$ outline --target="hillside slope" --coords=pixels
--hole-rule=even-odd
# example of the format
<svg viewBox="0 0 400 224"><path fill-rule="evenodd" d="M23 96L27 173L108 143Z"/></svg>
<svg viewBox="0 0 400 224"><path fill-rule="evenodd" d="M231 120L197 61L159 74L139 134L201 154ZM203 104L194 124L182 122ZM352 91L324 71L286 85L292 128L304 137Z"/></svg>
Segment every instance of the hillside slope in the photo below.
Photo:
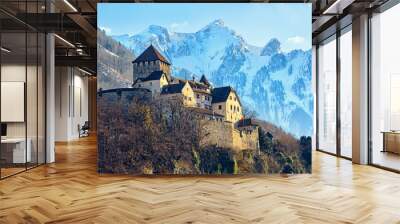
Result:
<svg viewBox="0 0 400 224"><path fill-rule="evenodd" d="M97 48L98 60L97 64L98 68L98 75L99 79L98 88L107 89L119 87L129 87L132 83L132 62L134 57L131 51L124 46L120 43L116 41L112 38L106 35L104 31L98 29L98 37Z"/></svg>

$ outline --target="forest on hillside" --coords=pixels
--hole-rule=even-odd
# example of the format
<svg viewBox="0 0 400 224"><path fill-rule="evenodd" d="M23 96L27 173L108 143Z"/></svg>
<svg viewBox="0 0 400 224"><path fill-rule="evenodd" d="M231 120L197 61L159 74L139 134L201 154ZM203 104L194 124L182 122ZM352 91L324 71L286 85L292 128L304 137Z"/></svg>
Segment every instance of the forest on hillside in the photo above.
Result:
<svg viewBox="0 0 400 224"><path fill-rule="evenodd" d="M106 35L106 33L102 30L98 29L97 41L98 67L99 80L98 87L104 89L109 89L119 87L127 87L131 85L133 81L132 62L134 60L134 56L131 50L122 45L121 43Z"/></svg>
<svg viewBox="0 0 400 224"><path fill-rule="evenodd" d="M252 174L283 173L311 173L311 137L295 138L291 135L284 132L279 128L267 122L260 121L259 138L260 150L245 150L238 152L230 149L213 146L203 147L199 144L206 134L199 119L179 102L155 99L144 90L136 92L124 93L99 93L98 100L99 109L98 114L99 127L98 134L99 153L98 168L101 173L151 174Z"/></svg>

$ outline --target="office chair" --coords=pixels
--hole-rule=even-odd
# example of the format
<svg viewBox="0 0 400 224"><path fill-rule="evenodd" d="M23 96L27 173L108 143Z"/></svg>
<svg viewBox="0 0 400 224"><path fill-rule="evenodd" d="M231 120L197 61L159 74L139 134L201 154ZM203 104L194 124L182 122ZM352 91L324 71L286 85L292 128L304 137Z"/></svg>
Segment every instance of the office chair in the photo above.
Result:
<svg viewBox="0 0 400 224"><path fill-rule="evenodd" d="M84 137L90 136L89 135L89 130L90 128L89 121L85 121L85 123L81 126L83 127L79 127L81 125L78 125L79 132L79 138Z"/></svg>

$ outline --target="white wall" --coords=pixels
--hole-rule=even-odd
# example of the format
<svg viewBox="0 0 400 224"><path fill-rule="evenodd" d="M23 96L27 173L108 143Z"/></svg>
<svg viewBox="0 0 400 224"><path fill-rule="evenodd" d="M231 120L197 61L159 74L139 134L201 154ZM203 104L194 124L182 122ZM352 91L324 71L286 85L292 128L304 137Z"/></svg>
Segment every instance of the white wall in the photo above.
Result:
<svg viewBox="0 0 400 224"><path fill-rule="evenodd" d="M1 81L12 81L25 82L26 68L24 63L24 65L12 64L5 64L1 66ZM8 137L25 137L25 122L8 122L7 125L7 133ZM1 108L1 110L7 110L7 108Z"/></svg>
<svg viewBox="0 0 400 224"><path fill-rule="evenodd" d="M83 125L85 121L88 121L88 78L76 68L68 67L56 67L56 80L55 87L56 85L55 98L55 141L67 141L79 138L78 125Z"/></svg>
<svg viewBox="0 0 400 224"><path fill-rule="evenodd" d="M8 64L6 63L1 65L2 82L24 82L26 85L26 107L24 101L20 113L26 113L26 120L24 119L20 122L7 122L7 137L12 138L24 138L26 135L29 140L31 150L32 162L36 162L37 158L39 163L44 163L45 137L45 121L44 108L45 104L44 102L45 98L44 93L45 93L44 86L44 75L40 66L38 67L29 65L25 67L25 64ZM11 113L16 113L16 111L9 111L14 108L5 107L1 108L2 112ZM24 90L20 90L20 94L24 94ZM1 97L7 97L7 95L3 96Z"/></svg>

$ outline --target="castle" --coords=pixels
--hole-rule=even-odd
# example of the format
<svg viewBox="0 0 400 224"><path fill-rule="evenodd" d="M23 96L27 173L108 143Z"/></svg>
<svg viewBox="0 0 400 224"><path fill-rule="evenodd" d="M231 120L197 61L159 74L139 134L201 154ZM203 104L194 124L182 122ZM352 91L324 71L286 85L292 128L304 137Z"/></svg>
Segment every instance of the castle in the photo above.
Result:
<svg viewBox="0 0 400 224"><path fill-rule="evenodd" d="M146 89L150 91L153 97L157 97L169 99L177 99L181 100L184 106L190 109L205 121L203 126L210 134L200 143L203 145L215 145L222 147L231 148L238 151L248 149L259 149L258 140L258 126L250 119L246 119L243 114L242 104L238 95L232 87L228 86L214 88L204 75L197 82L193 77L193 80L187 80L174 77L171 74L171 64L154 46L150 45L147 49L132 62L133 66L133 88Z"/></svg>

